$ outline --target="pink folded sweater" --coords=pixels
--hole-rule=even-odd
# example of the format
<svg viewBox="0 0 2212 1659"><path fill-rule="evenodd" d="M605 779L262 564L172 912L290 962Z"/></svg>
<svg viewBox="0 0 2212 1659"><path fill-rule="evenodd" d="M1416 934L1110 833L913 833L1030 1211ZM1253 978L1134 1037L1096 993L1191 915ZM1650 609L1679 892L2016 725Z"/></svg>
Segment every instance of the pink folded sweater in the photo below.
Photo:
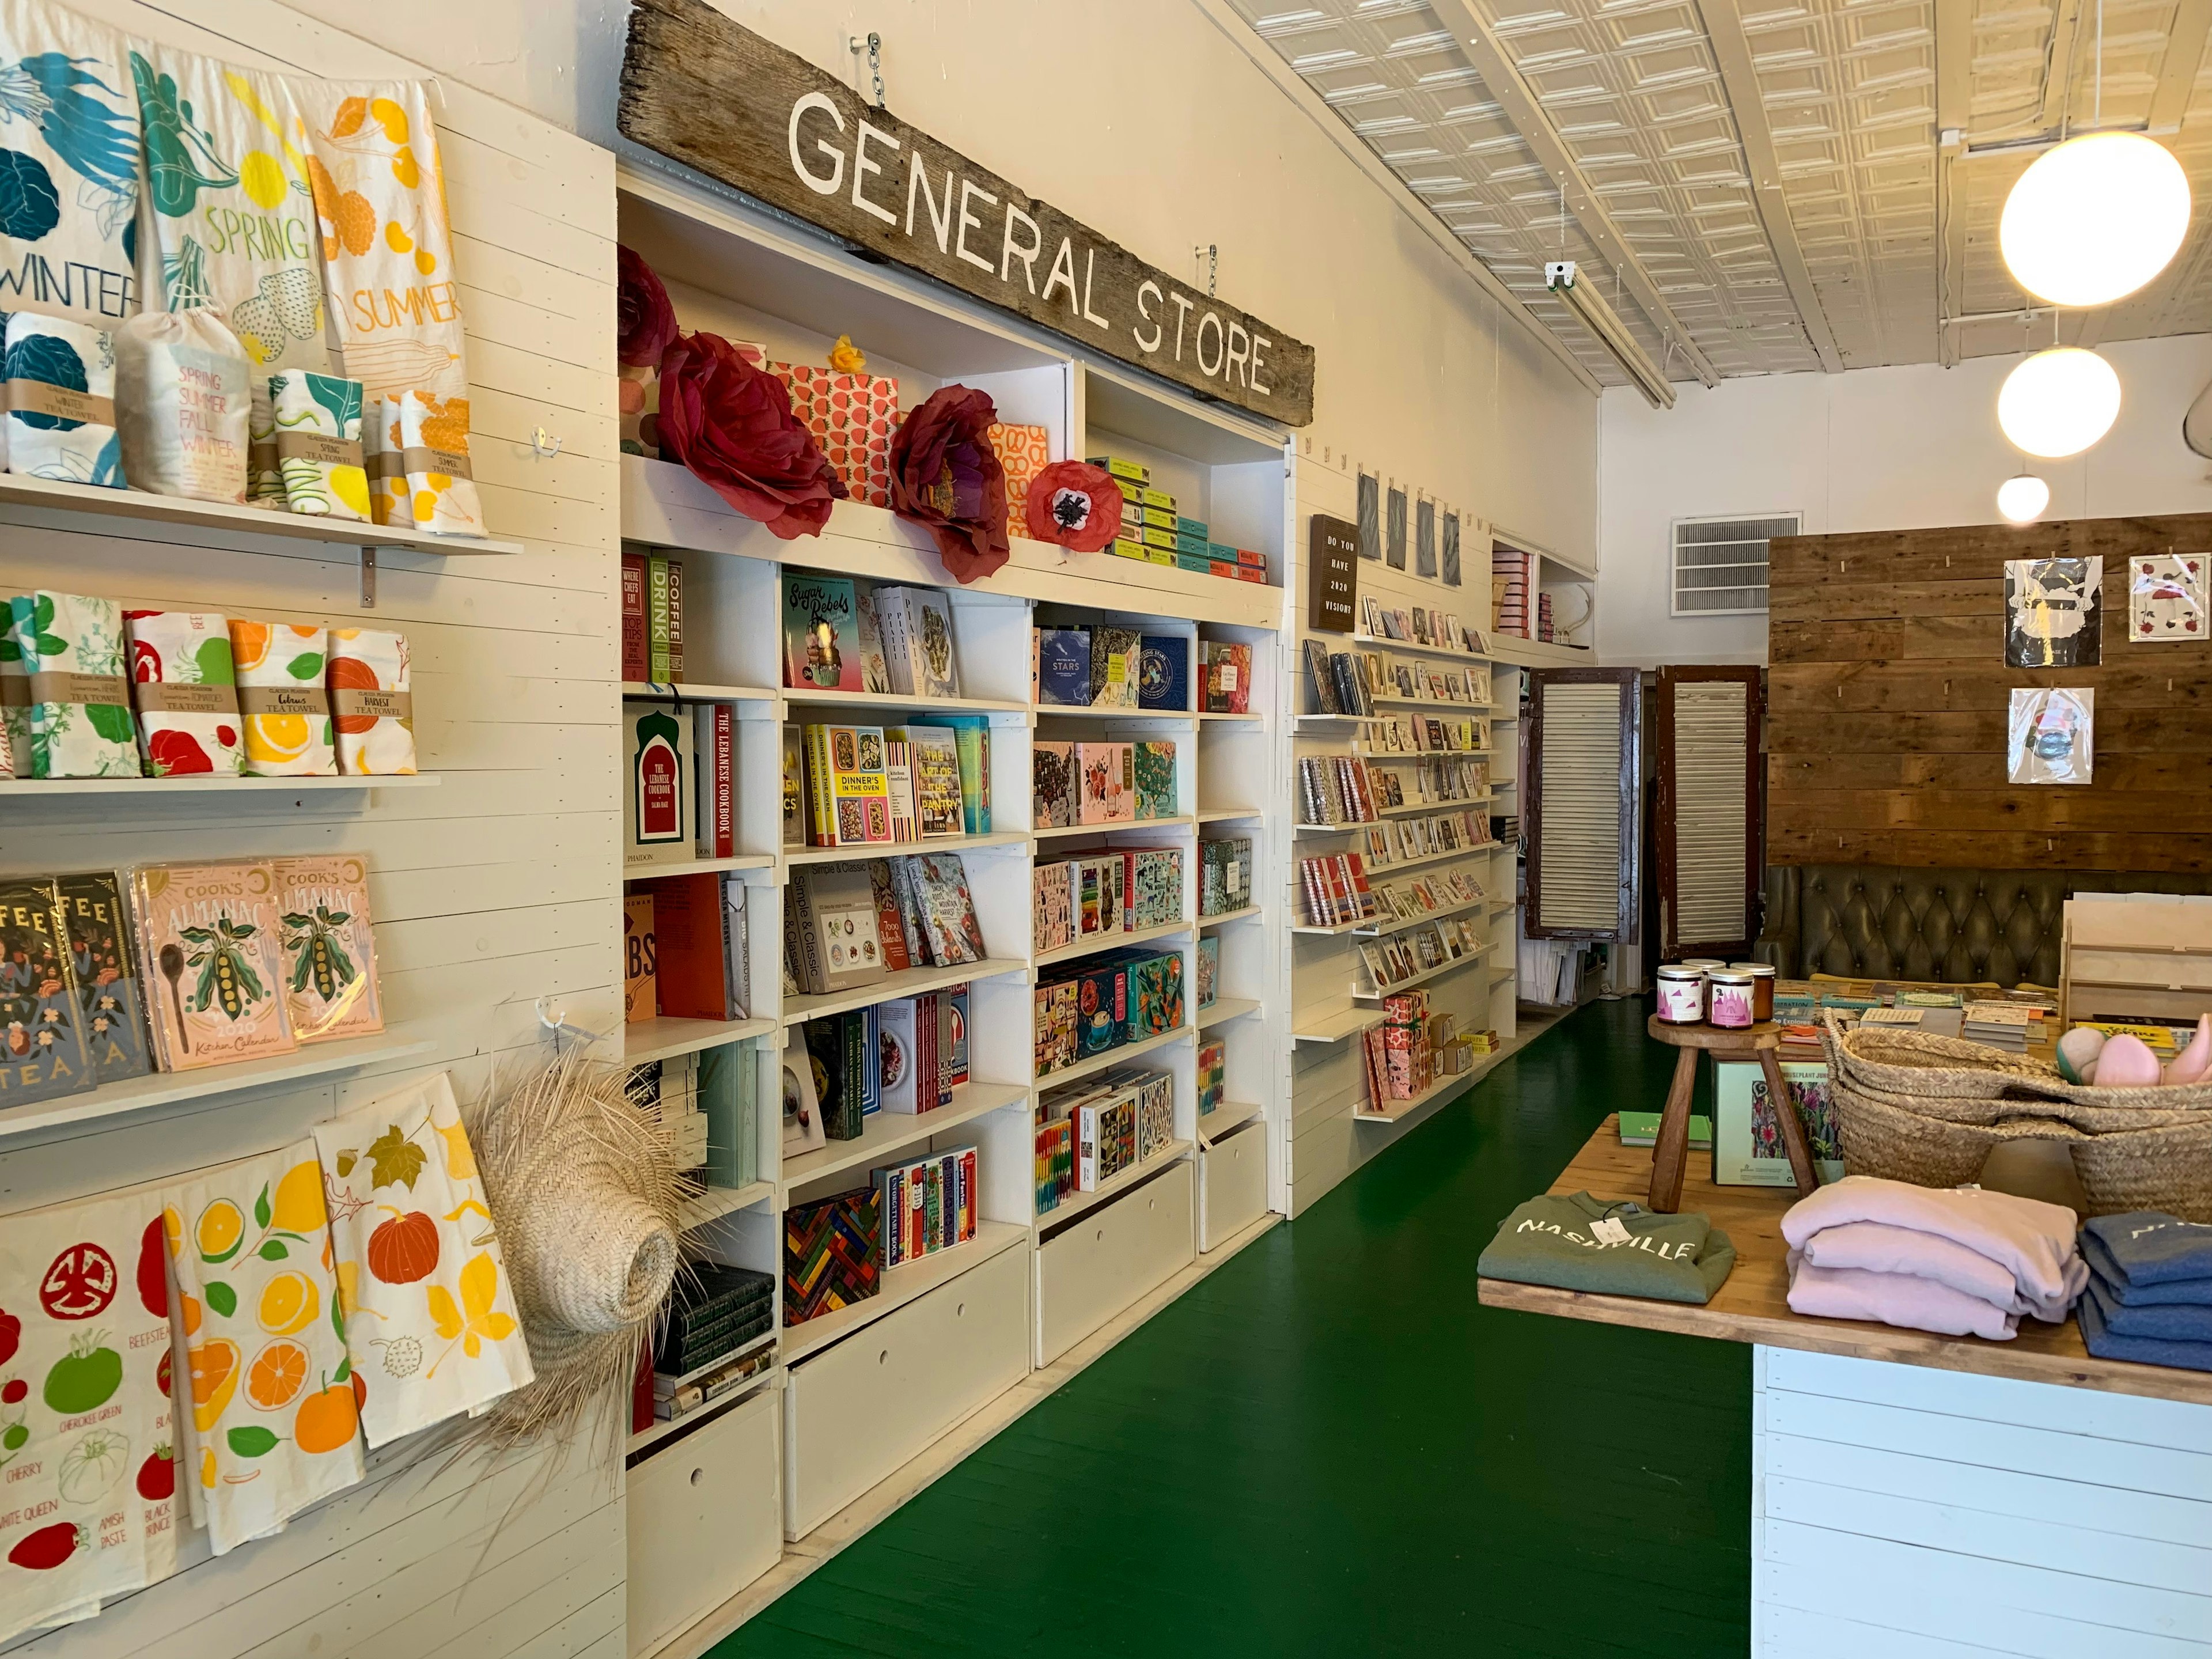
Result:
<svg viewBox="0 0 2212 1659"><path fill-rule="evenodd" d="M1824 1231L1860 1222L1874 1222L1947 1239L1988 1259L2009 1272L2021 1295L2042 1306L2063 1308L2079 1289L2075 1213L2063 1206L1973 1188L1934 1189L1872 1176L1846 1176L1794 1205L1783 1218L1782 1233L1795 1250Z"/></svg>
<svg viewBox="0 0 2212 1659"><path fill-rule="evenodd" d="M1790 1257L1791 1279L1787 1302L1800 1315L1869 1321L1948 1335L1975 1335L1997 1340L2010 1340L2016 1333L2019 1316L2005 1312L1987 1300L1933 1279L1907 1273L1817 1267L1793 1250Z"/></svg>
<svg viewBox="0 0 2212 1659"><path fill-rule="evenodd" d="M2002 1313L2032 1316L2048 1322L2063 1322L2073 1301L2087 1285L2089 1268L2077 1254L2066 1265L2066 1278L2061 1297L2048 1300L2027 1294L2019 1288L2013 1272L1997 1261L1946 1237L1867 1220L1828 1227L1807 1237L1802 1252L1805 1263L1816 1267L1905 1275L1934 1282L1987 1303Z"/></svg>

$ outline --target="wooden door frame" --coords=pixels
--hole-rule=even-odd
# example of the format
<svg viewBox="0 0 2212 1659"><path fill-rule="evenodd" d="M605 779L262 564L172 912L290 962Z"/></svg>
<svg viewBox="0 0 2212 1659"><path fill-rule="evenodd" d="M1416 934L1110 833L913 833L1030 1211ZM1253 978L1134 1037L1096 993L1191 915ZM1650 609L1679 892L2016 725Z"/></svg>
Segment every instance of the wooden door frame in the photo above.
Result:
<svg viewBox="0 0 2212 1659"><path fill-rule="evenodd" d="M1762 932L1765 826L1763 732L1764 724L1763 671L1756 665L1668 665L1658 670L1653 719L1655 812L1654 832L1654 874L1659 917L1657 947L1662 961L1687 955L1719 955L1732 959L1747 954ZM1745 938L1723 940L1689 940L1678 938L1677 853L1674 813L1675 729L1673 688L1680 684L1736 682L1747 686Z"/></svg>
<svg viewBox="0 0 2212 1659"><path fill-rule="evenodd" d="M1527 768L1528 895L1522 932L1527 938L1620 944L1637 938L1640 826L1637 805L1641 775L1641 670L1634 669L1579 668L1528 670L1530 715ZM1617 920L1612 929L1546 927L1540 921L1541 885L1543 688L1548 684L1606 684L1619 689L1622 738L1620 761L1620 858Z"/></svg>

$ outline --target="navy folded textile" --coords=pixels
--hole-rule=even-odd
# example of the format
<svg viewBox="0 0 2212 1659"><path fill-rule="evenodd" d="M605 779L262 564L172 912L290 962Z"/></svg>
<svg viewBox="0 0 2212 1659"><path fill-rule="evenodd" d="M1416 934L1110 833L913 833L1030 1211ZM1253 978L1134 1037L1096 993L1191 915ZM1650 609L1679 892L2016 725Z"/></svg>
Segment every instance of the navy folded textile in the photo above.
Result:
<svg viewBox="0 0 2212 1659"><path fill-rule="evenodd" d="M2096 1297L2099 1313L2106 1328L2115 1335L2212 1344L2212 1305L2164 1304L2130 1306L2119 1302L2109 1283L2093 1272L2086 1296Z"/></svg>
<svg viewBox="0 0 2212 1659"><path fill-rule="evenodd" d="M2104 1280L2111 1300L2126 1308L2172 1304L2212 1306L2212 1278L2175 1279L2161 1283L2132 1284L2126 1279L2117 1261L2095 1234L2084 1228L2079 1240L2081 1253L2094 1273Z"/></svg>
<svg viewBox="0 0 2212 1659"><path fill-rule="evenodd" d="M2139 1286L2180 1279L2212 1279L2212 1224L2187 1222L2164 1212L2138 1212L2091 1218L2083 1229L2103 1243L2127 1284Z"/></svg>
<svg viewBox="0 0 2212 1659"><path fill-rule="evenodd" d="M2092 1291L2084 1295L2075 1304L2076 1316L2088 1353L2100 1358L2121 1360L2212 1372L2212 1343L2166 1340L2147 1337L2131 1337L2113 1334L2108 1328L2093 1285Z"/></svg>

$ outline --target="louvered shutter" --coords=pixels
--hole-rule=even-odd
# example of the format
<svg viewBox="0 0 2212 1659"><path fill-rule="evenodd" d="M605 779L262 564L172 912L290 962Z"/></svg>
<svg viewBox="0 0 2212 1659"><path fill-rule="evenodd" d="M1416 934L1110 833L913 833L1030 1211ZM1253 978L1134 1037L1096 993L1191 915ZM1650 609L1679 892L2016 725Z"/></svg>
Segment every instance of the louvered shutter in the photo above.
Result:
<svg viewBox="0 0 2212 1659"><path fill-rule="evenodd" d="M1637 670L1576 670L1532 672L1529 757L1528 936L1540 938L1620 941L1632 938L1635 927L1640 762L1638 753L1640 685Z"/></svg>
<svg viewBox="0 0 2212 1659"><path fill-rule="evenodd" d="M1762 847L1759 670L1747 667L1670 667L1661 670L1655 701L1656 824L1662 955L1743 954L1759 935Z"/></svg>

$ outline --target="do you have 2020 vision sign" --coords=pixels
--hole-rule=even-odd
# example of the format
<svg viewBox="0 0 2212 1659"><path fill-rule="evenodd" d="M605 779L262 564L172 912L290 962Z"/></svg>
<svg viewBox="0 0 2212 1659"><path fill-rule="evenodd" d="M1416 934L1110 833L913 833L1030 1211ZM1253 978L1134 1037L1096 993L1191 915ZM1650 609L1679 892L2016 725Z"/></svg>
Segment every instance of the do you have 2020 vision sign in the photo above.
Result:
<svg viewBox="0 0 2212 1659"><path fill-rule="evenodd" d="M881 257L904 264L1114 357L1291 427L1311 422L1315 351L1249 314L1193 291L1074 219L946 149L808 64L695 0L636 0L631 13L617 123L624 136Z"/></svg>

